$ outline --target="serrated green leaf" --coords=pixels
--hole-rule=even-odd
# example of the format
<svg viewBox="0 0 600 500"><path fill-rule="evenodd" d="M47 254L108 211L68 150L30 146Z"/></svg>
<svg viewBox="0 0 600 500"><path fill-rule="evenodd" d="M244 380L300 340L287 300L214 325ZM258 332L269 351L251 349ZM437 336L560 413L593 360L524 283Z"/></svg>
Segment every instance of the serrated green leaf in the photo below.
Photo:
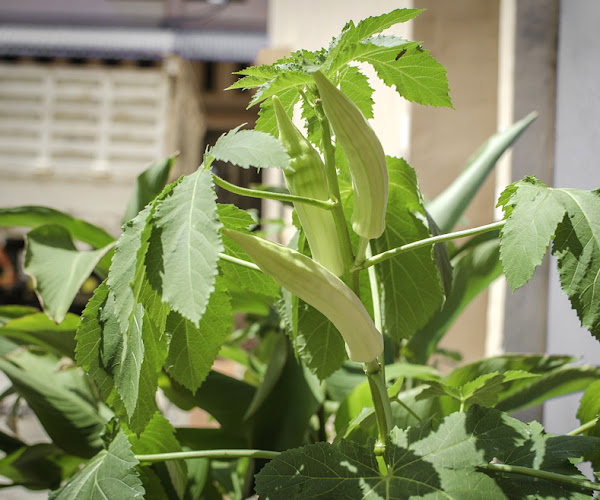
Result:
<svg viewBox="0 0 600 500"><path fill-rule="evenodd" d="M102 396L106 401L114 387L114 382L109 374L101 363L100 351L100 347L102 343L102 328L101 315L109 293L106 282L103 283L97 287L92 297L88 302L82 314L80 323L77 329L76 336L76 346L75 357L77 364L87 372L97 385Z"/></svg>
<svg viewBox="0 0 600 500"><path fill-rule="evenodd" d="M361 41L395 25L401 23L406 22L418 16L424 10L412 9L396 9L388 13L377 16L369 17L361 21L356 25L351 21L347 23L339 36L332 42L328 56L334 65L338 66L349 61L345 60L340 61L338 54L349 45Z"/></svg>
<svg viewBox="0 0 600 500"><path fill-rule="evenodd" d="M501 257L508 283L513 290L521 286L529 280L540 263L552 239L554 239L552 253L557 257L559 274L563 291L567 294L583 326L588 328L593 335L600 339L600 294L598 287L600 272L600 223L597 215L600 211L600 191L586 191L574 189L557 189L549 188L535 178L527 178L508 188L510 193L501 197L508 218L502 231Z"/></svg>
<svg viewBox="0 0 600 500"><path fill-rule="evenodd" d="M390 442L383 457L388 467L388 476L381 475L375 456L371 450L349 441L341 441L338 446L320 443L284 452L265 466L256 477L256 490L260 496L274 500L286 498L309 499L329 499L333 490L336 498L393 499L416 498L474 499L483 497L500 500L507 498L490 478L474 468L484 462L475 445L475 439L466 423L466 414L454 414L445 421L436 432L428 430L408 432L396 428L390 434Z"/></svg>
<svg viewBox="0 0 600 500"><path fill-rule="evenodd" d="M256 104L275 95L279 96L280 100L282 94L292 91L296 94L308 84L311 84L313 80L311 75L307 72L290 69L278 72L276 76L268 82L261 86L251 101L250 105Z"/></svg>
<svg viewBox="0 0 600 500"><path fill-rule="evenodd" d="M54 500L77 500L85 498L87 500L104 500L108 499L133 500L143 498L144 490L141 482L134 468L138 463L131 451L129 443L125 435L119 432L107 450L103 450L88 462L85 467L72 477L68 483L60 489L50 494L49 499Z"/></svg>
<svg viewBox="0 0 600 500"><path fill-rule="evenodd" d="M257 222L247 211L243 210L232 204L217 204L217 215L224 227L237 230L244 229L248 229L252 226L256 226Z"/></svg>
<svg viewBox="0 0 600 500"><path fill-rule="evenodd" d="M254 130L242 130L238 127L220 136L214 146L210 148L206 155L220 161L231 163L244 168L255 167L259 169L274 167L284 169L290 168L288 155L282 144L270 134Z"/></svg>
<svg viewBox="0 0 600 500"><path fill-rule="evenodd" d="M390 87L395 86L398 93L407 100L425 105L452 107L446 75L446 69L427 51L422 49L419 44L388 35L379 35L353 47L358 54L354 56L355 60L371 64L382 81Z"/></svg>
<svg viewBox="0 0 600 500"><path fill-rule="evenodd" d="M124 231L117 242L107 282L110 292L110 300L114 301L114 310L122 331L126 335L129 329L135 306L138 302L140 290L144 276L144 259L149 245L148 241L151 233L151 227L149 223L152 212L152 207L148 206L140 212L130 221L125 224Z"/></svg>
<svg viewBox="0 0 600 500"><path fill-rule="evenodd" d="M478 404L484 406L494 406L498 400L501 392L504 385L515 380L536 378L538 375L529 373L524 371L513 371L515 370L502 373L494 372L481 375L475 379L467 382L463 385L457 386L450 385L439 381L428 381L430 388L425 390L419 395L418 399L441 395L449 396L464 405Z"/></svg>
<svg viewBox="0 0 600 500"><path fill-rule="evenodd" d="M341 73L339 82L341 91L357 106L366 118L373 118L373 106L374 102L372 96L374 91L371 87L367 76L362 73L359 68L352 66L347 66Z"/></svg>
<svg viewBox="0 0 600 500"><path fill-rule="evenodd" d="M444 295L432 248L425 248L399 255L378 265L378 272L382 289L382 306L384 310L384 330L392 339L399 341L404 338L409 338L426 323L431 316L443 303ZM390 192L386 217L386 230L380 238L373 241L373 253L377 254L400 246L410 242L426 238L430 236L421 202L414 171L403 159L388 158Z"/></svg>
<svg viewBox="0 0 600 500"><path fill-rule="evenodd" d="M82 377L77 372L62 373L32 358L24 360L20 358L20 365L13 363L8 359L0 358L0 368L11 381L17 393L27 401L48 434L56 444L69 453L86 458L94 455L101 447L102 443L100 435L104 428L106 421L99 413L97 408L87 399L66 384L69 377L74 376Z"/></svg>
<svg viewBox="0 0 600 500"><path fill-rule="evenodd" d="M45 314L39 313L35 313L13 319L5 323L0 329L0 336L4 336L23 344L37 345L53 351L60 355L67 356L73 358L75 351L75 341L74 337L79 321L79 316L72 314L67 314L62 322L58 325L49 319Z"/></svg>
<svg viewBox="0 0 600 500"><path fill-rule="evenodd" d="M216 206L211 173L205 170L199 170L180 181L168 197L158 203L152 220L157 231L151 237L148 257L152 263L147 262L148 273L151 284L161 295L163 300L173 309L197 326L206 309L209 298L214 288L214 282L217 271L217 264L222 247L219 231L221 224L216 217Z"/></svg>
<svg viewBox="0 0 600 500"><path fill-rule="evenodd" d="M598 380L589 385L585 391L581 401L580 406L577 412L577 417L583 425L599 417L600 415L600 380ZM586 431L586 435L600 437L600 422L597 422L594 426Z"/></svg>
<svg viewBox="0 0 600 500"><path fill-rule="evenodd" d="M220 280L217 280L215 290L211 296L208 307L197 328L188 320L176 313L171 313L167 319L166 329L171 338L168 355L165 364L168 372L178 382L192 391L196 391L208 374L221 346L232 330L233 322L230 301Z"/></svg>
<svg viewBox="0 0 600 500"><path fill-rule="evenodd" d="M532 178L529 178L516 184L517 189L511 197L509 203L513 209L501 233L501 240L500 255L508 283L513 291L522 286L531 279L536 267L540 265L550 243L554 236L557 226L565 216L565 208L554 190L548 189L542 182Z"/></svg>
<svg viewBox="0 0 600 500"><path fill-rule="evenodd" d="M256 123L255 130L264 132L278 138L278 131L277 122L274 109L270 99L266 99L260 104L259 117ZM288 114L291 115L294 107L300 96L297 88L293 87L287 89L278 91L276 95L277 95L282 105Z"/></svg>
<svg viewBox="0 0 600 500"><path fill-rule="evenodd" d="M585 191L573 189L563 189L561 193L562 202L566 209L567 216L558 226L552 250L553 255L558 258L558 270L560 278L562 291L569 296L572 306L576 311L583 327L587 327L596 338L600 341L600 190L592 191Z"/></svg>
<svg viewBox="0 0 600 500"><path fill-rule="evenodd" d="M331 322L321 313L303 301L299 301L298 308L298 325L295 340L296 349L301 358L309 369L321 380L323 380L339 369L348 358L343 338Z"/></svg>
<svg viewBox="0 0 600 500"><path fill-rule="evenodd" d="M152 164L148 168L138 175L134 189L122 219L124 224L131 220L149 203L160 194L167 183L171 169L176 159L175 155L164 160Z"/></svg>
<svg viewBox="0 0 600 500"><path fill-rule="evenodd" d="M27 235L27 246L25 254L25 271L34 278L37 293L46 315L59 324L65 317L74 298L84 282L90 275L98 263L111 248L111 244L100 249L89 251L78 251L74 245L69 231L60 225L45 225L32 230Z"/></svg>

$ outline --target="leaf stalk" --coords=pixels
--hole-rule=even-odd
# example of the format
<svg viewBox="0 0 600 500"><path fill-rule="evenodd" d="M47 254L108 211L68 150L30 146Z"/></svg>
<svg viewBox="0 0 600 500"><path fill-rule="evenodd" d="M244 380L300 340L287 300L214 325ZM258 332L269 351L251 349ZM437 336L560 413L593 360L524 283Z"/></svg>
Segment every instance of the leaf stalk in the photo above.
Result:
<svg viewBox="0 0 600 500"><path fill-rule="evenodd" d="M141 455L135 455L136 460L140 462L160 462L173 460L206 458L219 459L257 458L270 460L275 458L281 453L276 451L271 451L251 449L217 449L215 450L206 450L192 451L176 452Z"/></svg>

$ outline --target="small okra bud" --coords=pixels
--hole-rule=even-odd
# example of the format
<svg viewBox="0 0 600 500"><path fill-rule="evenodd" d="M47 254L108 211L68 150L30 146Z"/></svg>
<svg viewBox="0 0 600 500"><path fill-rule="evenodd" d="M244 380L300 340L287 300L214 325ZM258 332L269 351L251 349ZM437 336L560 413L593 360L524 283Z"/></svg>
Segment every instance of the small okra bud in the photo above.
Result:
<svg viewBox="0 0 600 500"><path fill-rule="evenodd" d="M280 285L325 315L333 324L344 338L350 359L359 362L368 362L373 360L383 352L383 339L361 301L347 285L323 266L303 254L278 244L252 235L226 229L223 232L241 246L259 268L266 274L270 276Z"/></svg>
<svg viewBox="0 0 600 500"><path fill-rule="evenodd" d="M385 228L385 218L388 196L388 174L384 151L375 133L357 106L342 92L338 89L321 73L318 71L313 74L320 96L324 112L332 128L338 143L342 148L346 156L354 190L354 207L351 220L354 232L364 238L370 239L380 237Z"/></svg>
<svg viewBox="0 0 600 500"><path fill-rule="evenodd" d="M279 130L279 138L290 158L290 169L284 170L284 175L290 194L317 199L325 201L329 199L329 194L324 164L318 152L294 125L276 96L273 96L273 103ZM313 258L337 276L341 276L344 272L344 263L342 251L338 238L333 213L321 208L301 203L293 203L310 247Z"/></svg>

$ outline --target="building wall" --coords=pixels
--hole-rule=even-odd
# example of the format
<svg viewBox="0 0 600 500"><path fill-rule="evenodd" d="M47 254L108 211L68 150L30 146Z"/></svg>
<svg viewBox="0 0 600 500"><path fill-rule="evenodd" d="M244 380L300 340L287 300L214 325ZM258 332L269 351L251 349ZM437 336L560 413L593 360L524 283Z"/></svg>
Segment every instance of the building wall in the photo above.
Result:
<svg viewBox="0 0 600 500"><path fill-rule="evenodd" d="M597 21L600 17L600 3L596 0L581 0L577 2L561 2L559 33L556 115L556 142L553 186L586 189L597 189L600 185L600 169L598 165L600 154L600 96L597 91L600 86L600 67L596 62L600 53L600 41L597 35ZM571 354L581 358L582 362L598 366L600 362L600 345L587 330L582 328L577 317L568 300L561 292L556 271L556 261L551 259L548 304L547 350L551 354ZM576 394L551 401L544 406L544 422L550 432L567 432L579 426L575 416L581 394Z"/></svg>

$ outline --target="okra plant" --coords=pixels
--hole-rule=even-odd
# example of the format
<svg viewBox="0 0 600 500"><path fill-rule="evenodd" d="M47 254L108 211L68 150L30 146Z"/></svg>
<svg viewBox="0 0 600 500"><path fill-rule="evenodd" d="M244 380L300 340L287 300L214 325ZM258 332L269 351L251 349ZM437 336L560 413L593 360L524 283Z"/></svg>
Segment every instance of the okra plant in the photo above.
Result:
<svg viewBox="0 0 600 500"><path fill-rule="evenodd" d="M233 129L207 150L197 172L166 184L175 157L156 164L141 174L118 240L97 227L43 206L0 209L0 225L34 227L27 235L25 271L33 277L43 311L15 306L0 306L0 367L13 385L1 398L15 394L29 405L52 442L28 444L16 432L0 434L0 473L14 485L51 490L51 499L242 499L256 494L263 499L474 499L591 498L600 485L600 367L575 365L569 356L507 354L464 365L443 376L430 363L433 354L451 356L437 345L463 307L502 273L513 290L527 283L551 244L562 286L584 326L600 341L600 191L550 188L531 176L507 187L499 199L505 219L485 226L451 232L467 204L499 158L536 117L529 116L487 141L447 191L425 206L414 170L403 159L387 156L368 121L373 115L372 88L356 62L365 62L403 98L424 105L451 106L444 68L420 44L380 32L420 15L416 9L399 9L346 26L327 48L315 52L299 51L271 65L246 68L232 88L255 89L251 104L261 106L255 130ZM277 200L293 206L296 235L283 245L265 239L257 220L244 210L216 202L215 186L245 196ZM577 416L582 426L563 436L548 434L538 422L521 422L508 414L562 394L585 390ZM288 192L234 186L212 173L214 161L226 161L243 168L282 168ZM185 411L202 407L219 425L208 428L175 427L166 416L164 399ZM92 272L101 280L80 317L68 311L74 297ZM222 374L212 366L218 356L237 366L238 377ZM597 482L575 467L582 461L591 461ZM294 109L301 110L303 125L299 129L292 121ZM234 314L244 313L244 326L234 329ZM74 242L89 244L91 250L80 250Z"/></svg>

